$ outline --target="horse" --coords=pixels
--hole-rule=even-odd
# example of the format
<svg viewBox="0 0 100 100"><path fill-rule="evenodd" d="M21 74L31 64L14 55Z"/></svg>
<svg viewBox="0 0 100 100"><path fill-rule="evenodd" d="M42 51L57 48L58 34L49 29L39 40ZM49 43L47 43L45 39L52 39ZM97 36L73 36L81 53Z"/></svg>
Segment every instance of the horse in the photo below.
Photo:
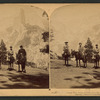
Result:
<svg viewBox="0 0 100 100"><path fill-rule="evenodd" d="M20 54L16 54L16 56L18 67L18 72L20 72L20 64L21 66L22 72L26 72L25 67L26 62L26 58L21 52Z"/></svg>
<svg viewBox="0 0 100 100"><path fill-rule="evenodd" d="M18 65L18 72L20 72L20 63L21 65L20 61L20 57L16 52L16 61Z"/></svg>
<svg viewBox="0 0 100 100"><path fill-rule="evenodd" d="M14 55L10 55L9 57L8 55L8 62L10 66L9 65L8 69L13 69L13 64L15 60L13 56Z"/></svg>
<svg viewBox="0 0 100 100"><path fill-rule="evenodd" d="M2 64L1 55L0 57L0 70L2 68L1 65Z"/></svg>
<svg viewBox="0 0 100 100"><path fill-rule="evenodd" d="M72 56L75 56L76 62L76 67L79 67L77 66L81 67L81 62L80 61L82 60L84 64L85 69L87 66L87 57L84 53L83 55L79 52L74 50L73 52L72 50L72 54L71 52Z"/></svg>
<svg viewBox="0 0 100 100"><path fill-rule="evenodd" d="M70 53L69 52L65 52L61 55L64 57L66 67L68 64L69 66L69 61ZM67 65L66 63L67 60Z"/></svg>

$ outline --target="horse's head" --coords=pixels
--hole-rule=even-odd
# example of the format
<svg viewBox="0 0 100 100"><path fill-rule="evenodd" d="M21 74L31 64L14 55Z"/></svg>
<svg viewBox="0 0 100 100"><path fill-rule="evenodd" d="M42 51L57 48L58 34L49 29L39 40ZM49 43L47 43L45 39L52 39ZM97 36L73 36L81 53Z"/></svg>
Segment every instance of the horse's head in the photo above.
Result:
<svg viewBox="0 0 100 100"><path fill-rule="evenodd" d="M71 53L72 56L74 56L78 54L78 51L73 50Z"/></svg>

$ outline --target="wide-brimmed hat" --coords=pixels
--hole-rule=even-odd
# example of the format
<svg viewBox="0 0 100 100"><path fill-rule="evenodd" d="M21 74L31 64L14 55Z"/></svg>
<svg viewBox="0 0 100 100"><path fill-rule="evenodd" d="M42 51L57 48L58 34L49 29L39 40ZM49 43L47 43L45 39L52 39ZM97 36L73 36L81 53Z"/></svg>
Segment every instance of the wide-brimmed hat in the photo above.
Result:
<svg viewBox="0 0 100 100"><path fill-rule="evenodd" d="M20 45L21 48L24 46Z"/></svg>
<svg viewBox="0 0 100 100"><path fill-rule="evenodd" d="M12 46L9 47L12 48Z"/></svg>
<svg viewBox="0 0 100 100"><path fill-rule="evenodd" d="M79 45L82 45L82 43L79 43Z"/></svg>
<svg viewBox="0 0 100 100"><path fill-rule="evenodd" d="M98 46L98 44L94 45L97 46Z"/></svg>
<svg viewBox="0 0 100 100"><path fill-rule="evenodd" d="M69 42L64 42L67 44Z"/></svg>

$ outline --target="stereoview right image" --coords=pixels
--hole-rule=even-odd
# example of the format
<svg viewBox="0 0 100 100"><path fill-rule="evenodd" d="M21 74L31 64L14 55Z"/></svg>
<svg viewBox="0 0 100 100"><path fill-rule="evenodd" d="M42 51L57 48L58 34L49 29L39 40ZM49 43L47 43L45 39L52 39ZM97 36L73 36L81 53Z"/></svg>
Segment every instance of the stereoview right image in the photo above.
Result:
<svg viewBox="0 0 100 100"><path fill-rule="evenodd" d="M64 6L57 9L52 13L50 21L50 70L50 76L51 82L50 84L51 88L66 88L70 89L80 88L84 89L85 88L100 88L100 67L99 63L100 59L100 4L69 4L71 5Z"/></svg>

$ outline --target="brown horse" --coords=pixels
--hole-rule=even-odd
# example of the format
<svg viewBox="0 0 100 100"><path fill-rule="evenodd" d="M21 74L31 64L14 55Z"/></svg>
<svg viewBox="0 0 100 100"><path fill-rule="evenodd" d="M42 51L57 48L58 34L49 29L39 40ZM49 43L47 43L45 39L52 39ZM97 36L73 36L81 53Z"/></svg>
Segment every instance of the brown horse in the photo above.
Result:
<svg viewBox="0 0 100 100"><path fill-rule="evenodd" d="M14 55L11 55L8 57L8 61L7 61L9 65L8 70L13 69L14 65L13 67L13 64L15 60L13 56Z"/></svg>
<svg viewBox="0 0 100 100"><path fill-rule="evenodd" d="M100 57L97 53L95 56L94 54L94 68L98 68L99 66L99 61Z"/></svg>
<svg viewBox="0 0 100 100"><path fill-rule="evenodd" d="M21 52L20 54L16 54L16 56L18 67L18 71L20 71L20 64L21 66L22 72L26 72L25 67L26 62L26 58Z"/></svg>
<svg viewBox="0 0 100 100"><path fill-rule="evenodd" d="M68 66L69 65L69 61L70 53L68 50L68 52L64 52L62 55L65 61L65 65ZM66 63L67 61L67 65Z"/></svg>
<svg viewBox="0 0 100 100"><path fill-rule="evenodd" d="M74 50L73 52L72 50L72 54L71 52L72 56L75 56L76 62L76 68L77 66L81 67L81 62L80 61L82 60L84 64L85 69L87 66L87 56L85 55L83 55L79 52Z"/></svg>

